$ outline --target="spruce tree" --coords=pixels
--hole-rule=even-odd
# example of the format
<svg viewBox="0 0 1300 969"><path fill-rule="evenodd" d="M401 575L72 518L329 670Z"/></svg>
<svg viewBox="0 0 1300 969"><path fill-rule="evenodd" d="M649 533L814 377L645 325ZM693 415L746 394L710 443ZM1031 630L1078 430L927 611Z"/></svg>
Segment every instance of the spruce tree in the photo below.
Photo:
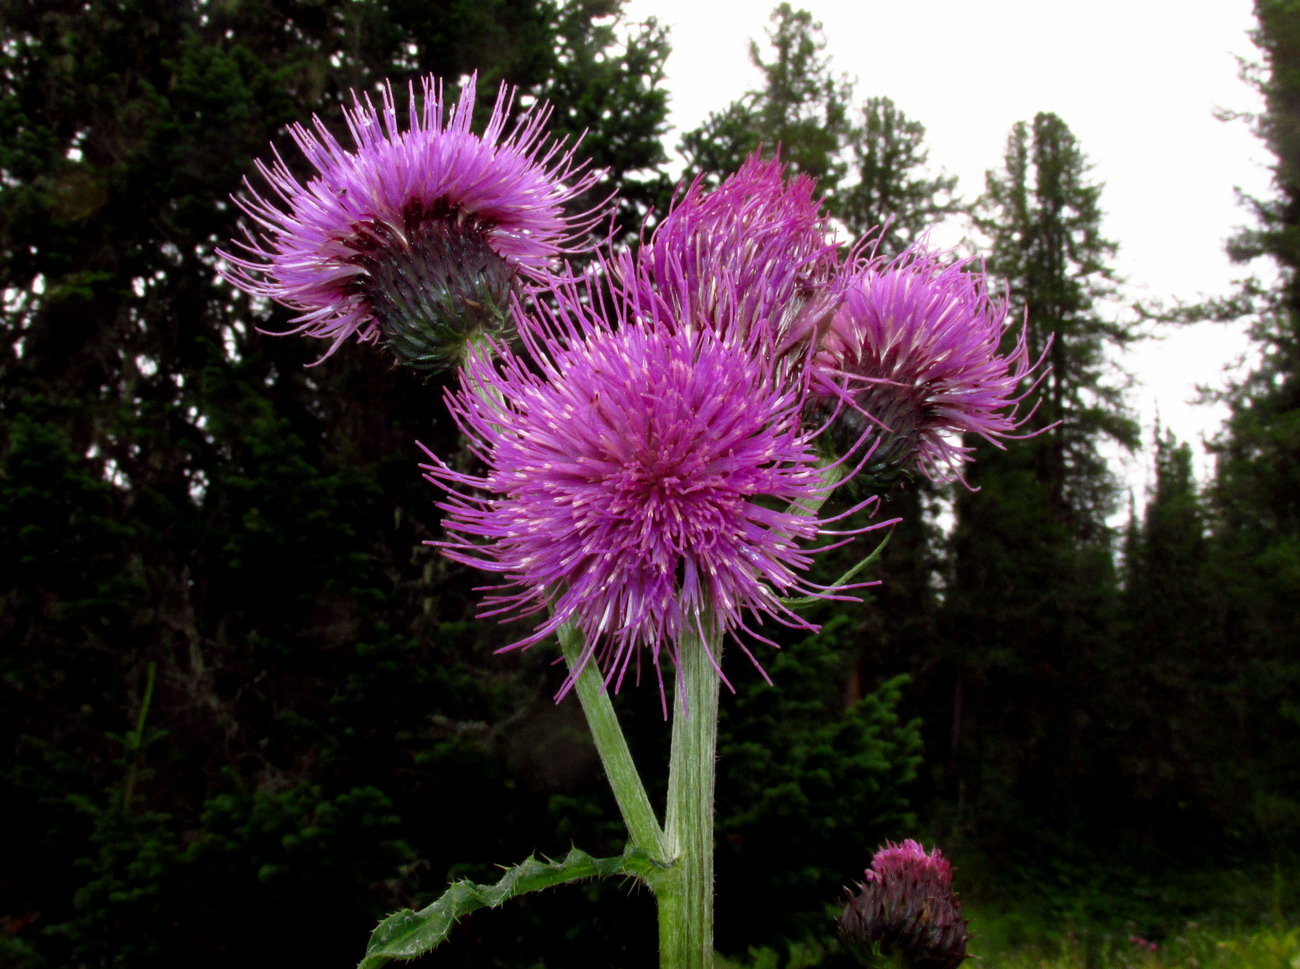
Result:
<svg viewBox="0 0 1300 969"><path fill-rule="evenodd" d="M684 135L680 147L688 162L688 171L716 179L735 169L746 156L760 148L769 156L778 150L792 170L815 177L829 212L842 222L854 240L890 223L874 250L882 254L898 255L942 218L965 211L953 195L956 177L929 172L924 126L901 111L889 97L875 96L867 98L853 115L853 82L832 67L822 26L809 12L783 3L773 11L766 50L751 40L750 59L762 74L762 85L711 116L701 127Z"/></svg>
<svg viewBox="0 0 1300 969"><path fill-rule="evenodd" d="M313 368L320 348L257 331L286 331L290 312L235 293L217 279L215 249L237 233L231 195L273 144L305 175L282 126L317 115L346 141L339 108L351 88L370 94L390 78L402 103L407 81L432 72L449 80L479 70L480 124L502 78L557 101L552 129L575 136L590 124L602 131L587 147L595 165L635 174L628 218L656 200L665 102L657 87L666 48L659 27L619 29L614 0L499 0L438 11L400 0L211 3L203 0L7 3L0 12L0 271L6 297L0 317L0 710L4 803L29 837L9 839L0 858L0 909L25 915L0 956L53 965L210 966L337 962L340 951L358 952L378 915L443 888L449 865L568 848L564 839L543 846L532 823L573 790L537 783L508 794L507 761L546 759L505 741L555 689L544 657L490 658L503 631L470 623L474 583L420 543L439 532L434 492L419 479L417 439L447 454L456 438L436 386L393 367L369 347L351 347ZM636 941L600 937L613 954Z"/></svg>
<svg viewBox="0 0 1300 969"><path fill-rule="evenodd" d="M914 474L885 493L879 514L902 519L891 531L890 542L873 574L882 584L872 592L871 605L855 617L861 631L856 683L867 690L886 676L904 670L913 672L916 693L927 693L937 645L936 612L943 537L936 523L940 490L923 477ZM850 174L829 201L830 209L855 238L867 237L872 254L884 259L899 256L923 237L939 220L962 209L953 196L956 177L928 173L924 126L904 114L889 97L870 97L860 105L859 122L848 135Z"/></svg>
<svg viewBox="0 0 1300 969"><path fill-rule="evenodd" d="M821 25L807 12L783 3L774 10L766 50L751 42L751 60L762 72L763 84L713 116L702 127L684 136L682 148L694 172L720 177L760 146L769 154L778 148L793 170L815 176L827 211L846 226L851 240L866 236L880 256L898 255L942 217L960 210L952 197L954 177L929 174L923 126L900 111L888 97L871 97L860 105L860 125L852 117L853 85L830 62ZM873 576L882 579L870 606L853 615L860 659L851 693L861 695L900 670L922 668L933 651L938 560L934 489L925 481L913 478L887 494L880 515L902 518ZM836 564L824 578L830 582L855 560L847 550ZM891 224L882 235L875 232L887 221Z"/></svg>
<svg viewBox="0 0 1300 969"><path fill-rule="evenodd" d="M1241 262L1267 258L1278 276L1275 286L1251 285L1226 306L1244 309L1257 350L1258 366L1223 394L1231 409L1225 432L1213 443L1218 463L1209 494L1214 631L1229 712L1226 725L1236 755L1223 762L1222 792L1237 791L1240 828L1278 854L1286 850L1300 830L1300 790L1294 766L1300 753L1300 712L1294 700L1300 688L1300 630L1296 622L1296 595L1300 585L1300 7L1292 0L1257 0L1255 42L1264 57L1256 76L1266 104L1257 129L1273 156L1273 197L1248 200L1258 223L1232 240L1228 253Z"/></svg>
<svg viewBox="0 0 1300 969"><path fill-rule="evenodd" d="M1123 806L1116 814L1116 827L1144 849L1156 848L1186 864L1188 843L1208 854L1223 844L1222 833L1233 809L1223 799L1222 772L1226 750L1222 722L1226 712L1219 665L1222 659L1212 641L1207 603L1214 597L1206 568L1207 540L1201 493L1193 476L1191 448L1157 426L1154 437L1153 478L1141 519L1131 522L1124 563L1123 614L1115 654L1105 668L1112 680L1098 698L1110 727L1108 746L1116 768L1113 786Z"/></svg>
<svg viewBox="0 0 1300 969"><path fill-rule="evenodd" d="M805 10L797 10L784 2L772 13L773 28L768 32L769 60L755 40L750 43L750 59L763 75L763 85L721 111L713 113L701 127L683 136L681 150L688 161L688 171L706 173L716 178L734 170L745 157L761 147L769 156L779 148L782 159L794 170L814 177L822 194L833 195L845 172L842 150L851 133L850 111L851 83L845 75L835 72L825 51L826 44L821 25Z"/></svg>
<svg viewBox="0 0 1300 969"><path fill-rule="evenodd" d="M834 202L834 212L856 237L887 224L875 250L884 255L899 255L945 217L963 211L953 194L957 181L956 176L928 173L924 126L901 111L889 97L870 97L860 106L860 124L854 127L850 140L854 180L839 191Z"/></svg>
<svg viewBox="0 0 1300 969"><path fill-rule="evenodd" d="M1131 342L1129 329L1104 317L1098 305L1114 295L1115 276L1109 265L1117 247L1101 235L1100 187L1087 180L1089 166L1070 129L1055 115L1040 112L1031 125L1016 123L1009 137L1002 171L989 173L977 223L991 241L988 271L1006 283L1011 304L1026 314L1031 354L1046 354L1051 369L1042 386L1034 428L1054 428L1030 447L1053 510L1073 536L1085 541L1106 538L1106 519L1116 509L1121 491L1100 449L1106 438L1130 450L1137 446L1137 428L1123 404L1127 383L1106 354Z"/></svg>
<svg viewBox="0 0 1300 969"><path fill-rule="evenodd" d="M991 240L990 273L1005 284L1015 315L1026 314L1031 356L1045 355L1052 368L1034 393L1039 408L1023 429L1032 436L1003 451L976 439L969 478L980 490L958 490L950 583L946 593L945 628L951 715L934 730L932 743L950 751L941 780L958 806L957 824L974 827L977 838L996 844L1001 836L1020 844L1081 837L1098 819L1096 789L1088 784L1099 727L1086 699L1097 684L1097 663L1113 646L1118 592L1108 522L1120 491L1100 449L1106 437L1132 447L1137 429L1122 407L1122 384L1107 364L1107 349L1128 339L1124 330L1104 317L1100 303L1111 291L1113 246L1101 235L1100 189L1088 180L1086 159L1067 126L1055 115L1039 114L1032 125L1018 123L1010 134L1003 169L990 173L978 223Z"/></svg>

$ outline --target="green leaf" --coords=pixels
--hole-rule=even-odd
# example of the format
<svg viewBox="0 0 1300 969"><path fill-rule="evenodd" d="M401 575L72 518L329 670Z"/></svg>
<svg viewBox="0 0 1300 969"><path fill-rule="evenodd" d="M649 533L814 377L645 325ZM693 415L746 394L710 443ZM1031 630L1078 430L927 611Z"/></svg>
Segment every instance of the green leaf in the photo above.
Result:
<svg viewBox="0 0 1300 969"><path fill-rule="evenodd" d="M851 580L879 557L892 535L892 529L881 541L871 553L852 567L828 588L827 592L833 592L846 586ZM820 596L806 596L792 599L780 599L781 603L790 608L799 608L808 606L824 601Z"/></svg>
<svg viewBox="0 0 1300 969"><path fill-rule="evenodd" d="M393 959L412 959L429 951L445 940L456 921L477 909L498 907L512 897L587 878L630 875L649 882L654 874L664 869L630 845L620 857L597 859L574 847L561 861L540 861L533 857L506 872L495 885L475 884L467 879L453 883L439 899L418 912L406 909L389 916L374 931L359 969L375 969Z"/></svg>

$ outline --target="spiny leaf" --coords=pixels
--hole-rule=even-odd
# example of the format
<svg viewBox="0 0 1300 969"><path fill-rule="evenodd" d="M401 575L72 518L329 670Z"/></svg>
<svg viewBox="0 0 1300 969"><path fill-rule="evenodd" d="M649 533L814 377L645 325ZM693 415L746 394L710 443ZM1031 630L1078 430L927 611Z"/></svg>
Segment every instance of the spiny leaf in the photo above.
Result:
<svg viewBox="0 0 1300 969"><path fill-rule="evenodd" d="M389 916L374 931L359 969L375 969L393 959L412 959L431 950L447 938L452 927L460 918L480 908L495 908L515 896L586 878L631 875L648 881L653 874L662 869L641 852L629 847L620 857L597 859L574 847L561 861L540 861L533 856L511 869L495 884L476 884L466 879L453 883L441 897L419 912L406 909Z"/></svg>

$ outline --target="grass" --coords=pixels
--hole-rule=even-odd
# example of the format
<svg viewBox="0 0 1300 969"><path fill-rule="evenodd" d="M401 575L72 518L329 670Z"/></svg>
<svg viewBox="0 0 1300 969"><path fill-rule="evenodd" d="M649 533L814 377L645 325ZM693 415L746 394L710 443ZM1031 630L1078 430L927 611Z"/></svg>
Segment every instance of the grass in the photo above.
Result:
<svg viewBox="0 0 1300 969"><path fill-rule="evenodd" d="M1004 867L976 858L965 874L963 908L970 922L971 938L966 969L1300 969L1300 869L1294 861L1157 874L1139 869L1057 866L1044 875L1009 881Z"/></svg>
<svg viewBox="0 0 1300 969"><path fill-rule="evenodd" d="M970 947L972 958L965 965L966 969L1300 969L1300 927L1229 931L1216 930L1193 922L1163 940L1149 940L1130 932L1130 936L1067 932L1062 938L1005 947L982 945L976 918L972 918L972 928L977 934ZM719 969L806 969L820 965L825 948L814 943L796 944L785 962L772 949L751 949L748 959L737 963L720 957L717 962Z"/></svg>
<svg viewBox="0 0 1300 969"><path fill-rule="evenodd" d="M997 932L989 932L991 939L984 936L985 921L977 915L972 918L971 969L1300 969L1300 927L1271 927L1246 930L1224 930L1190 922L1164 938L1147 938L1135 930L1111 934L1098 931L1068 931L1060 938L1009 944L997 941Z"/></svg>
<svg viewBox="0 0 1300 969"><path fill-rule="evenodd" d="M1015 912L981 912L969 912L972 937L965 969L1300 969L1300 925L1285 926L1281 924L1227 929L1191 921L1166 934L1149 930L1144 936L1136 925L1110 932L1094 927L1051 933L1042 923ZM747 958L737 961L718 958L717 969L817 969L827 957L834 957L838 946L812 941L794 944L785 959L770 948L751 948ZM840 956L829 963L839 967L849 964Z"/></svg>
<svg viewBox="0 0 1300 969"><path fill-rule="evenodd" d="M1178 878L1159 880L1106 872L1090 881L1077 877L1072 890L1044 887L1044 878L999 884L978 880L962 903L971 930L970 957L962 969L1300 969L1300 871L1293 864L1285 868L1275 866L1183 873ZM752 948L743 959L718 959L718 969L839 969L854 963L831 938L798 942L782 953L766 948ZM827 926L830 931L837 911L827 910Z"/></svg>

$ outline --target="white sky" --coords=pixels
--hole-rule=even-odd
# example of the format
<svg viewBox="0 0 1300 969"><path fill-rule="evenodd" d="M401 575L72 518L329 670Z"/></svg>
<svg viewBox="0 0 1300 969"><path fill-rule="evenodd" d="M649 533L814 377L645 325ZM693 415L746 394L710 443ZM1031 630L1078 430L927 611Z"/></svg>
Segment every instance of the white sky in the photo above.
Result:
<svg viewBox="0 0 1300 969"><path fill-rule="evenodd" d="M1268 194L1267 154L1243 122L1217 122L1215 110L1257 111L1260 98L1239 77L1235 55L1256 56L1247 34L1254 26L1251 0L1216 0L1189 5L1177 0L1096 0L1086 5L1040 0L913 0L909 3L856 0L791 0L823 23L833 68L857 80L856 97L890 96L904 113L926 126L931 165L959 176L958 191L969 200L983 189L985 170L1000 167L1009 128L1041 111L1055 112L1069 125L1094 166L1092 179L1101 183L1106 235L1121 245L1115 268L1127 281L1112 315L1124 319L1128 303L1226 293L1244 268L1229 264L1222 243L1250 217L1236 205L1235 186L1254 194ZM632 21L654 15L671 27L672 53L666 65L674 126L668 145L759 82L747 54L751 37L764 45L775 0L629 0L625 11ZM1248 345L1240 328L1208 325L1150 341L1129 354L1124 363L1141 381L1130 396L1148 442L1157 407L1163 424L1195 446L1219 425L1221 409L1188 404L1196 384L1223 385L1222 367L1242 354ZM1141 455L1124 472L1140 491L1148 456Z"/></svg>

